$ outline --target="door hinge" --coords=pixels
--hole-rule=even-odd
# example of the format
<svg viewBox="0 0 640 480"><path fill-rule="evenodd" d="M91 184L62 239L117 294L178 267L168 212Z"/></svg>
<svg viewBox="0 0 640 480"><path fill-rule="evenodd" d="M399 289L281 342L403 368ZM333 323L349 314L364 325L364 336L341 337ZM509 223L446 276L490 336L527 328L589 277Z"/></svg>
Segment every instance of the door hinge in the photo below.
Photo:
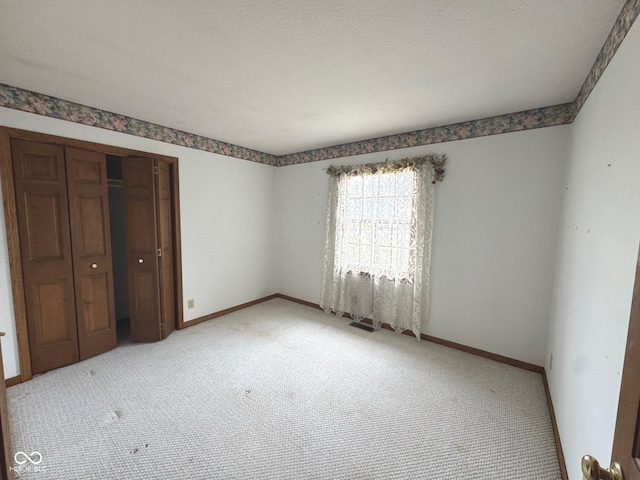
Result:
<svg viewBox="0 0 640 480"><path fill-rule="evenodd" d="M163 322L160 323L161 336L165 337L164 336L165 330L165 323Z"/></svg>
<svg viewBox="0 0 640 480"><path fill-rule="evenodd" d="M153 167L153 173L154 175L158 175L158 167L159 166L155 165Z"/></svg>
<svg viewBox="0 0 640 480"><path fill-rule="evenodd" d="M160 257L162 256L162 249L158 248L160 249L157 249L157 256Z"/></svg>

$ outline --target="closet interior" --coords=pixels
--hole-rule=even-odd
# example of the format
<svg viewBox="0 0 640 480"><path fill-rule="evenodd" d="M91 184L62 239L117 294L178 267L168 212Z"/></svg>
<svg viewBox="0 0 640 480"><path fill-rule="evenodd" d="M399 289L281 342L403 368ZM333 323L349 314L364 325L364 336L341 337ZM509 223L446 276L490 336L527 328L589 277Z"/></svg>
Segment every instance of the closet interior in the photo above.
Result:
<svg viewBox="0 0 640 480"><path fill-rule="evenodd" d="M106 155L109 216L114 294L114 300L117 340L118 345L130 342L130 323L128 277L126 254L126 242L123 181L122 176L122 157L111 155Z"/></svg>

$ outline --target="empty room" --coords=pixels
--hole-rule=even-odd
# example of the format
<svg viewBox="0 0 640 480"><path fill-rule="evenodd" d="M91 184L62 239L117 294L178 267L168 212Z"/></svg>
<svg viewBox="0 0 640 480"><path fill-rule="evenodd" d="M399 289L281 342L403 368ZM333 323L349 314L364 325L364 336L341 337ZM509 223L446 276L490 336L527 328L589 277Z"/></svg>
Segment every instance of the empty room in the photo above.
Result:
<svg viewBox="0 0 640 480"><path fill-rule="evenodd" d="M477 479L640 480L640 49L639 0L234 1L82 1L0 0L0 372L0 479Z"/></svg>

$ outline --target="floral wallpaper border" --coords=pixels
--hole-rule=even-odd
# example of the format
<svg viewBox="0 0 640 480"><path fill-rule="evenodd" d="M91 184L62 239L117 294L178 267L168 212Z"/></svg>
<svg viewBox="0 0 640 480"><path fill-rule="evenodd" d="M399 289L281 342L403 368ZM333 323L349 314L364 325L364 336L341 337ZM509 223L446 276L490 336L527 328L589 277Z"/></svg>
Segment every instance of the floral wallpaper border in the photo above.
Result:
<svg viewBox="0 0 640 480"><path fill-rule="evenodd" d="M579 92L577 97L574 102L574 116L578 116L577 115L607 67L632 26L640 13L640 0L627 0L620 13L596 60Z"/></svg>
<svg viewBox="0 0 640 480"><path fill-rule="evenodd" d="M565 104L464 122L455 124L382 137L281 156L279 158L278 166L284 166L363 154L446 142L545 127L560 125L571 123L573 116L573 103Z"/></svg>
<svg viewBox="0 0 640 480"><path fill-rule="evenodd" d="M627 0L618 17L575 100L571 103L498 116L439 127L377 138L286 155L279 157L278 166L283 166L375 152L458 140L572 123L605 70L640 13L640 0Z"/></svg>
<svg viewBox="0 0 640 480"><path fill-rule="evenodd" d="M278 163L276 156L228 143L136 119L126 116L27 90L0 83L0 106L100 128L205 151L274 166Z"/></svg>
<svg viewBox="0 0 640 480"><path fill-rule="evenodd" d="M177 130L50 96L0 83L0 106L132 135L274 166L283 166L356 155L445 142L571 123L573 116L573 103L525 111L438 127L382 137L282 156L276 156L182 131Z"/></svg>
<svg viewBox="0 0 640 480"><path fill-rule="evenodd" d="M584 83L576 99L570 103L502 115L443 126L392 135L280 156L273 155L129 117L0 83L0 106L109 130L237 158L274 166L284 166L336 158L452 141L566 124L573 121L615 54L640 12L640 0L627 0Z"/></svg>

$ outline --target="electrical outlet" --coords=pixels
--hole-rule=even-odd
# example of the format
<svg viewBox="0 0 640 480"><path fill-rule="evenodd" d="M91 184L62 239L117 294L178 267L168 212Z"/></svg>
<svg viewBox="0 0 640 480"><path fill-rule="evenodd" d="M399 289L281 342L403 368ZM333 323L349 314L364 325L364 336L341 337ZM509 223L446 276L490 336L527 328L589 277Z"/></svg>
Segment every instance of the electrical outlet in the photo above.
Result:
<svg viewBox="0 0 640 480"><path fill-rule="evenodd" d="M188 309L193 309L195 305L194 300L195 299L189 299L188 302Z"/></svg>
<svg viewBox="0 0 640 480"><path fill-rule="evenodd" d="M553 354L551 353L549 357L549 370L553 369L552 368L553 360Z"/></svg>

